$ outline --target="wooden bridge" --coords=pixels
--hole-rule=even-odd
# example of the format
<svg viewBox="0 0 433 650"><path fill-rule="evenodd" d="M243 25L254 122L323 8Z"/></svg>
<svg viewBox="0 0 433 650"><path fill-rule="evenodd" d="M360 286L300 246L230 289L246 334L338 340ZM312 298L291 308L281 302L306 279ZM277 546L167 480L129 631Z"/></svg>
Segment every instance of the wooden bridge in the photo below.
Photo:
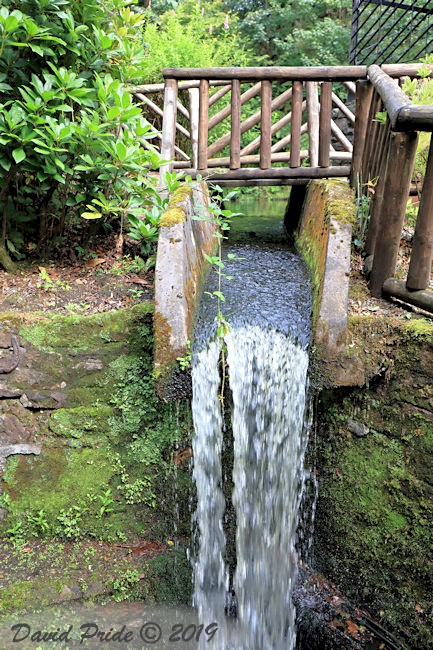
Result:
<svg viewBox="0 0 433 650"><path fill-rule="evenodd" d="M161 154L165 162L160 171L182 170L193 178L202 177L222 185L303 185L313 178L348 177L359 194L374 187L369 208L370 218L366 253L374 255L370 287L373 295L378 296L385 292L433 311L433 292L427 290L430 281L433 250L433 151L431 145L424 179L408 277L405 283L394 279L398 252L412 176L419 131L433 132L433 106L414 105L400 88L403 77L416 77L419 66L406 64L376 66L219 68L201 69L164 69L165 84L143 86L136 90L136 96L160 121ZM155 92L161 100L163 87L163 109L148 96ZM377 115L386 111L386 119L380 120Z"/></svg>

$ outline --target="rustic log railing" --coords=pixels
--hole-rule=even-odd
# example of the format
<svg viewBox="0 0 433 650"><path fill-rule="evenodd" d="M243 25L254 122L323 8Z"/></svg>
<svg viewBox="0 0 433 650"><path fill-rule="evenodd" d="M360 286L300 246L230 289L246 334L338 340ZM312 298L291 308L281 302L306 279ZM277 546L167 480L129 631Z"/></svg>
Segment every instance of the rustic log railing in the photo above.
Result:
<svg viewBox="0 0 433 650"><path fill-rule="evenodd" d="M433 107L413 105L398 84L404 76L417 77L418 67L415 63L380 66L243 68L179 69L164 69L165 83L142 86L135 89L136 97L155 117L155 135L161 139L161 152L164 162L160 171L181 170L195 178L199 175L223 185L302 185L317 177L350 176L353 186L374 189L370 209L370 221L366 245L367 253L374 256L370 287L373 296L393 295L415 303L419 301L433 311L433 291L422 297L430 282L433 247L433 152L430 148L413 245L408 278L404 284L394 277L419 131L433 131ZM155 93L163 100L163 108L148 96ZM386 119L378 119L379 112L386 112Z"/></svg>
<svg viewBox="0 0 433 650"><path fill-rule="evenodd" d="M353 132L355 116L352 106L356 80L366 73L366 67L261 68L164 69L165 85L162 157L171 161L164 169L182 169L194 178L199 174L227 185L305 184L309 179L334 176L349 176L353 146L347 130ZM189 91L189 109L179 104L178 95L186 87ZM179 136L187 129L191 146L180 150ZM189 124L180 128L178 110L185 116L189 114ZM139 100L144 93L137 93ZM149 107L151 102L144 100Z"/></svg>
<svg viewBox="0 0 433 650"><path fill-rule="evenodd" d="M383 69L373 65L368 68L368 81L357 81L356 117L352 171L352 182L365 187L374 186L370 209L370 221L366 245L366 253L373 256L370 289L373 296L389 295L433 311L433 291L427 291L431 278L433 250L433 145L430 146L413 241L409 271L405 282L395 279L395 272L412 176L419 131L433 132L433 106L414 105L397 84ZM379 119L377 114L386 110L386 119Z"/></svg>

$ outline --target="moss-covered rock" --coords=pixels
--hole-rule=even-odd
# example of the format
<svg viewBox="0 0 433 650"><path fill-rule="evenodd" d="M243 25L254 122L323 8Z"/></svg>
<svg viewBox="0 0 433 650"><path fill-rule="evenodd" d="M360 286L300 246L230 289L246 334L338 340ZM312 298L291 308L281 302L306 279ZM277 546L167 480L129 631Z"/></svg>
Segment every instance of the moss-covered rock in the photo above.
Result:
<svg viewBox="0 0 433 650"><path fill-rule="evenodd" d="M112 435L110 424L110 419L113 413L112 408L106 404L102 406L82 407L78 407L70 409L60 409L52 413L48 423L49 430L53 433L68 440L68 444L75 447L88 446L92 447L107 444Z"/></svg>

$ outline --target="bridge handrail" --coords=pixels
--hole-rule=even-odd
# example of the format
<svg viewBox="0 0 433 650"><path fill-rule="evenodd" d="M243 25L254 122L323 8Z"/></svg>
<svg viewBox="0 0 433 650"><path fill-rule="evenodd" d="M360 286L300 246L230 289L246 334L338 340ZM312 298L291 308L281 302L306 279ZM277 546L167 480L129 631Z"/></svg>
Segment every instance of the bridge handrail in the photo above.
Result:
<svg viewBox="0 0 433 650"><path fill-rule="evenodd" d="M353 185L357 185L358 195L363 191L371 198L369 211L370 219L366 244L366 253L373 256L370 290L374 296L381 296L384 290L390 294L414 303L413 291L425 293L430 283L433 252L433 143L430 144L422 190L417 186L420 203L413 241L408 275L405 282L395 280L395 274L402 230L413 172L419 132L433 132L433 105L419 105L412 103L393 78L383 68L373 65L368 68L368 81L357 81L355 136L351 178ZM421 298L430 311L433 300L429 291L427 298ZM386 110L386 120L379 120L377 114ZM398 286L398 296L394 291Z"/></svg>
<svg viewBox="0 0 433 650"><path fill-rule="evenodd" d="M189 80L234 80L254 81L265 80L296 80L301 79L305 81L340 80L350 80L367 79L368 66L311 66L247 67L201 68L165 68L162 75L166 79ZM384 64L381 69L388 75L394 78L406 76L413 77L418 76L419 64Z"/></svg>
<svg viewBox="0 0 433 650"><path fill-rule="evenodd" d="M369 79L380 96L383 102L389 117L392 128L396 131L433 131L433 105L421 105L413 104L407 96L396 83L395 80L377 65L372 65L368 67L367 75Z"/></svg>

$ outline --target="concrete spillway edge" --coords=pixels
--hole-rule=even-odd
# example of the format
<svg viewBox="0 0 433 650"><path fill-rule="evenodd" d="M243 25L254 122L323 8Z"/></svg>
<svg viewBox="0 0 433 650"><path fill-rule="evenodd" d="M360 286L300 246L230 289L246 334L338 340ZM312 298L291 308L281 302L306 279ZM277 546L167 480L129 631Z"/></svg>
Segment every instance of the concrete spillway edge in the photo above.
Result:
<svg viewBox="0 0 433 650"><path fill-rule="evenodd" d="M217 242L215 235L217 226L209 209L210 199L206 183L202 182L192 186L185 185L174 192L167 209L161 218L155 273L155 303L154 326L155 350L155 370L159 395L165 399L188 396L189 388L188 373L181 373L177 359L187 357L196 309L203 280L209 265L205 255L213 255Z"/></svg>

